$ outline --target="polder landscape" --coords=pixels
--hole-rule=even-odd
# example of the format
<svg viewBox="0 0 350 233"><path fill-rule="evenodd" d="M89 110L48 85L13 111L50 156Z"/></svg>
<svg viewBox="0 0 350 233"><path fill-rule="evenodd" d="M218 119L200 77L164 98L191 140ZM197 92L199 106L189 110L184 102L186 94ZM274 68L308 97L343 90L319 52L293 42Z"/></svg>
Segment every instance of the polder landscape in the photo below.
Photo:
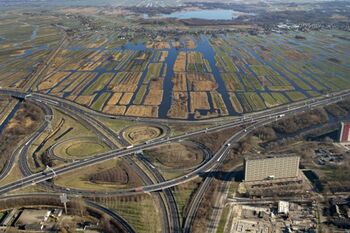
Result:
<svg viewBox="0 0 350 233"><path fill-rule="evenodd" d="M339 216L332 213L333 198L348 198L350 189L348 148L338 145L339 124L350 119L349 91L350 87L350 6L348 2L302 1L249 2L232 1L155 1L151 0L117 1L24 1L9 2L0 0L0 224L3 229L30 231L39 226L45 232L77 232L82 226L93 232L240 232L235 228L237 205L241 202L257 205L256 199L262 200L258 207L266 208L265 202L302 199L310 209L310 225L302 225L305 229L323 232L350 228L350 216L345 210L350 207L349 200L341 209ZM254 189L243 182L243 160L248 155L263 156L289 153L298 154L301 159L300 169L307 171L302 181L266 189L265 184ZM33 215L48 209L53 212L44 223L34 223L23 214L29 211ZM332 153L332 163L320 163L319 151ZM56 217L53 210L62 210L64 215ZM62 204L67 197L68 212Z"/></svg>
<svg viewBox="0 0 350 233"><path fill-rule="evenodd" d="M338 38L345 36L342 32L334 31L327 35L322 32L309 33L305 39L295 39L299 34L292 33L287 35L251 36L223 35L216 37L202 35L198 36L183 36L176 41L172 38L157 38L153 41L142 41L128 42L118 39L118 34L90 35L79 41L68 42L57 55L48 71L49 75L34 87L40 92L58 96L96 110L113 115L162 118L198 119L232 115L258 111L340 90L349 87L349 81L345 75L350 71L348 66L349 54L347 50L349 42ZM11 48L11 59L2 65L1 86L20 87L30 72L29 68L43 56L49 52L50 44L59 43L58 33L49 28L44 28L42 38L33 41L34 47ZM22 70L15 70L18 65ZM37 47L34 43L40 43Z"/></svg>

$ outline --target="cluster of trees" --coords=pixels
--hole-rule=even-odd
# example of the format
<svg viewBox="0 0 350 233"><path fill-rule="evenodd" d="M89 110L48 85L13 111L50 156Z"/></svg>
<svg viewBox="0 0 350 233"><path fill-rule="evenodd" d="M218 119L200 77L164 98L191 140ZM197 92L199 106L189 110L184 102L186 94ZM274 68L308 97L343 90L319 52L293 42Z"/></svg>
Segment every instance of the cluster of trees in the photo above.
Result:
<svg viewBox="0 0 350 233"><path fill-rule="evenodd" d="M128 174L125 168L120 167L118 166L119 167L114 167L100 172L98 173L93 174L89 177L89 181L95 183L112 183L123 184L127 184L129 180Z"/></svg>
<svg viewBox="0 0 350 233"><path fill-rule="evenodd" d="M18 197L20 198L1 199L0 202L0 210L15 208L15 207L30 206L42 205L44 204L48 206L61 206L60 201L59 199L55 198L47 197L29 198Z"/></svg>
<svg viewBox="0 0 350 233"><path fill-rule="evenodd" d="M348 99L345 100L335 104L333 104L329 106L325 107L326 110L335 117L337 118L346 116L350 114L350 100Z"/></svg>
<svg viewBox="0 0 350 233"><path fill-rule="evenodd" d="M31 103L24 102L13 118L9 123L10 127L8 126L0 136L0 170L2 170L8 160L19 142L32 133L39 123L43 121L44 115L43 111L37 106Z"/></svg>
<svg viewBox="0 0 350 233"><path fill-rule="evenodd" d="M329 225L330 224L332 224L339 228L346 229L350 229L350 217L348 213L348 209L350 208L350 204L349 200L340 200L340 202L336 202L338 201L330 198L326 203L325 207L323 210L323 214L327 217ZM337 214L339 213L340 215Z"/></svg>
<svg viewBox="0 0 350 233"><path fill-rule="evenodd" d="M327 112L323 109L316 109L309 112L286 118L286 119L276 122L273 126L274 130L279 133L284 134L291 134L310 127L328 122L328 116Z"/></svg>
<svg viewBox="0 0 350 233"><path fill-rule="evenodd" d="M316 137L326 131L334 130L337 126L334 124L328 124L328 113L338 119L350 115L350 100L348 99L341 102L327 106L322 109L318 109L291 117L285 118L271 125L259 128L254 131L253 135L261 140L260 146L270 151L284 146L294 142L295 140L299 140L304 137ZM248 138L240 143L241 150L248 151L257 143L254 140ZM333 142L330 138L323 140L326 142ZM279 133L283 137L278 137Z"/></svg>
<svg viewBox="0 0 350 233"><path fill-rule="evenodd" d="M116 165L116 166L109 169L98 172L99 173L92 174L87 178L90 182L97 183L113 183L121 185L125 185L127 184L130 186L137 186L141 184L137 174L126 164L122 162Z"/></svg>
<svg viewBox="0 0 350 233"><path fill-rule="evenodd" d="M205 146L211 151L214 153L219 150L220 147L232 136L242 128L238 127L236 128L232 128L223 130L219 132L210 133L201 135L202 136L195 137L194 140L199 142Z"/></svg>
<svg viewBox="0 0 350 233"><path fill-rule="evenodd" d="M350 192L350 182L327 182L327 186L330 186L328 187L331 192L334 193Z"/></svg>
<svg viewBox="0 0 350 233"><path fill-rule="evenodd" d="M335 117L342 117L347 115L349 113L346 111L338 105L336 104L334 104L326 107L325 106L326 111L333 115Z"/></svg>
<svg viewBox="0 0 350 233"><path fill-rule="evenodd" d="M137 202L135 203L141 202L150 197L146 194L141 193L137 195L125 196L117 196L99 197L92 197L91 199L99 203L102 203L107 206L117 202L123 203L128 202Z"/></svg>
<svg viewBox="0 0 350 233"><path fill-rule="evenodd" d="M264 126L265 127L258 128L258 129L254 131L253 135L264 141L269 141L277 139L277 137L276 133L274 129L270 127Z"/></svg>
<svg viewBox="0 0 350 233"><path fill-rule="evenodd" d="M337 105L341 108L349 113L350 113L350 99L346 99L346 100L340 102L335 105Z"/></svg>
<svg viewBox="0 0 350 233"><path fill-rule="evenodd" d="M258 187L252 188L248 188L248 190L249 196L254 197L282 197L299 196L305 194L304 184L299 184L295 183L295 184L284 185L280 186L273 186L269 188L256 188Z"/></svg>
<svg viewBox="0 0 350 233"><path fill-rule="evenodd" d="M75 197L77 198L72 198L68 203L68 210L71 215L75 215L79 216L84 217L92 216L100 220L98 227L99 230L106 233L124 232L117 222L113 221L113 220L110 216L105 213L102 213L98 210L88 207L83 199L79 197Z"/></svg>
<svg viewBox="0 0 350 233"><path fill-rule="evenodd" d="M186 167L190 167L196 165L202 157L202 152L190 146L181 144L169 144L163 146L160 148L156 148L145 151L146 157L153 163L157 162L167 167L178 169L181 169Z"/></svg>
<svg viewBox="0 0 350 233"><path fill-rule="evenodd" d="M47 151L47 149L44 153L40 154L40 160L43 165L53 167L54 165L54 161L49 155Z"/></svg>
<svg viewBox="0 0 350 233"><path fill-rule="evenodd" d="M343 229L350 229L350 219L346 218L336 217L330 219L330 222L336 226Z"/></svg>
<svg viewBox="0 0 350 233"><path fill-rule="evenodd" d="M259 142L255 136L248 136L239 142L236 148L237 153L241 155L248 154L252 152L259 147Z"/></svg>

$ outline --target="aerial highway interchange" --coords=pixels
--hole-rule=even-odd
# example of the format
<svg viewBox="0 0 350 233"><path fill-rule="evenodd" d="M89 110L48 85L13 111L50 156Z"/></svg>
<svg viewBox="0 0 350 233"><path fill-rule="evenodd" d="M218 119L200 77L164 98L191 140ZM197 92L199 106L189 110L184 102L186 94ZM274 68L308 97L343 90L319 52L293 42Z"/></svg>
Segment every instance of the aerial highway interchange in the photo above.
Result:
<svg viewBox="0 0 350 233"><path fill-rule="evenodd" d="M175 186L189 181L199 176L214 170L222 163L229 152L232 144L239 141L252 131L257 128L291 115L307 111L311 109L335 103L342 100L350 95L347 91L344 91L304 101L264 112L256 113L246 116L231 118L207 128L191 132L187 132L183 135L171 136L150 141L137 145L128 145L124 142L120 140L120 137L102 123L90 116L94 114L84 112L86 108L80 108L73 104L55 97L47 96L40 94L1 89L0 94L6 95L35 102L43 106L47 115L52 114L51 108L57 108L68 113L80 118L88 124L107 142L115 149L105 153L95 155L89 158L75 161L61 167L49 169L39 173L32 173L28 167L27 163L28 149L41 133L45 131L47 126L47 122L42 125L23 145L16 150L1 176L5 177L12 167L17 155L20 159L20 164L21 170L25 177L16 181L0 187L0 194L5 194L15 190L35 184L41 184L54 191L71 195L92 196L119 196L134 195L141 192L148 193L155 192L163 202L166 220L164 231L175 232L180 228L177 211L172 194L171 188ZM78 190L55 186L45 182L59 175L99 163L111 159L124 157L132 164L134 163L129 158L130 155L136 154L143 150L160 146L168 143L181 141L190 138L194 136L236 127L241 128L238 132L233 135L207 162L194 170L180 177L166 181L149 161L143 162L149 170L154 173L158 181L155 184L136 164L132 165L135 170L139 170L139 174L144 177L145 185L143 186L130 189L119 190L112 192L94 192L83 190ZM200 193L193 202L193 208L190 209L189 216L184 225L184 231L189 233L191 220L195 215L196 210L203 194L210 183L211 178L207 178L201 186ZM136 119L139 121L149 121L149 119ZM104 114L102 116L107 118L112 117ZM125 146L122 148L117 148L119 145ZM102 115L96 112L95 115ZM157 192L163 191L163 194ZM162 195L167 199L163 199Z"/></svg>
<svg viewBox="0 0 350 233"><path fill-rule="evenodd" d="M349 9L346 2L290 3L275 1L266 3L217 1L174 1L142 0L120 1L105 0L97 3L93 0L49 2L20 0L13 3L0 1L0 53L0 108L4 106L0 113L0 151L4 151L0 176L0 221L14 220L8 225L2 223L1 227L12 229L23 212L57 207L65 216L79 216L82 225L90 221L99 232L234 233L249 227L241 218L245 210L252 210L258 217L267 213L269 218L261 224L253 224L254 231L268 223L275 231L277 219L286 221L285 226L293 229L292 224L308 219L300 213L296 216L285 214L293 204L304 205L311 218L310 229L321 229L330 222L342 225L350 216L344 212L345 205L350 183L347 177L348 154L345 146L332 138L342 122L340 134L348 129L350 87L349 74ZM262 159L283 156L285 152L298 154L301 163L296 165L297 176L278 179L272 173L266 178L248 183L241 175L248 170L246 162L251 155ZM67 224L60 224L60 218L52 214L49 221L59 227L58 232L71 232ZM339 213L321 217L334 203Z"/></svg>

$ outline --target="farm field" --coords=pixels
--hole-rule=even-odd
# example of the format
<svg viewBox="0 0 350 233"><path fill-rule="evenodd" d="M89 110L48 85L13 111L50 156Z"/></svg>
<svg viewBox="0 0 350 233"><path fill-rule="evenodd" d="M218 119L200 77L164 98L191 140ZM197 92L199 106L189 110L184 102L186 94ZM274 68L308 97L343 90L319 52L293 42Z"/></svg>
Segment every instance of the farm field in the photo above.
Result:
<svg viewBox="0 0 350 233"><path fill-rule="evenodd" d="M121 40L118 33L106 32L100 34L88 33L78 40L69 40L58 52L33 90L67 99L94 110L113 115L138 117L183 119L194 120L225 116L230 116L259 111L345 89L350 87L350 44L349 35L345 32L334 30L303 33L303 37L296 37L296 33L262 35L256 36L245 34L229 33L225 35L209 36L200 35L194 36L185 35L175 39L171 36L152 39L141 39L130 42ZM3 21L0 25L0 87L23 88L37 66L43 62L62 40L62 32L43 16L29 17L21 20L11 17ZM57 16L49 21L60 22L63 20ZM11 28L11 24L19 28L16 32Z"/></svg>
<svg viewBox="0 0 350 233"><path fill-rule="evenodd" d="M55 17L50 18L45 16L34 16L36 17L24 16L18 17L16 14L6 17L6 13L5 15L0 17L1 24L0 25L0 86L15 88L23 88L36 70L43 62L43 61L62 40L62 34L59 29L51 25L57 23L59 19Z"/></svg>
<svg viewBox="0 0 350 233"><path fill-rule="evenodd" d="M232 35L220 38L210 39L211 44L216 54L215 59L216 65L225 84L226 89L229 93L231 102L236 112L248 112L257 111L278 106L284 104L302 100L349 87L349 77L345 71L349 72L349 51L345 47L348 41L335 39L344 32L332 31L334 32L313 32L304 34L306 39L301 40L296 39L294 32L287 35L280 35L276 34L255 36L246 36Z"/></svg>

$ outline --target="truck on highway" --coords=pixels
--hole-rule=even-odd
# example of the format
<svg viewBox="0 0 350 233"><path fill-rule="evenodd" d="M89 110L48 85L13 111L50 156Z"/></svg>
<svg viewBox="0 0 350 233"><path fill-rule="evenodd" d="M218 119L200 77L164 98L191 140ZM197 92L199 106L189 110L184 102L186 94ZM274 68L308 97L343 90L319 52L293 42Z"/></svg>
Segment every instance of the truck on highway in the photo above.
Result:
<svg viewBox="0 0 350 233"><path fill-rule="evenodd" d="M133 145L130 145L126 147L126 149L130 149L134 147Z"/></svg>
<svg viewBox="0 0 350 233"><path fill-rule="evenodd" d="M217 160L217 162L219 162L223 156L223 153Z"/></svg>
<svg viewBox="0 0 350 233"><path fill-rule="evenodd" d="M278 115L278 118L281 118L285 116L285 114L282 114Z"/></svg>
<svg viewBox="0 0 350 233"><path fill-rule="evenodd" d="M58 102L56 101L46 99L43 101L49 104L56 105L58 105Z"/></svg>

